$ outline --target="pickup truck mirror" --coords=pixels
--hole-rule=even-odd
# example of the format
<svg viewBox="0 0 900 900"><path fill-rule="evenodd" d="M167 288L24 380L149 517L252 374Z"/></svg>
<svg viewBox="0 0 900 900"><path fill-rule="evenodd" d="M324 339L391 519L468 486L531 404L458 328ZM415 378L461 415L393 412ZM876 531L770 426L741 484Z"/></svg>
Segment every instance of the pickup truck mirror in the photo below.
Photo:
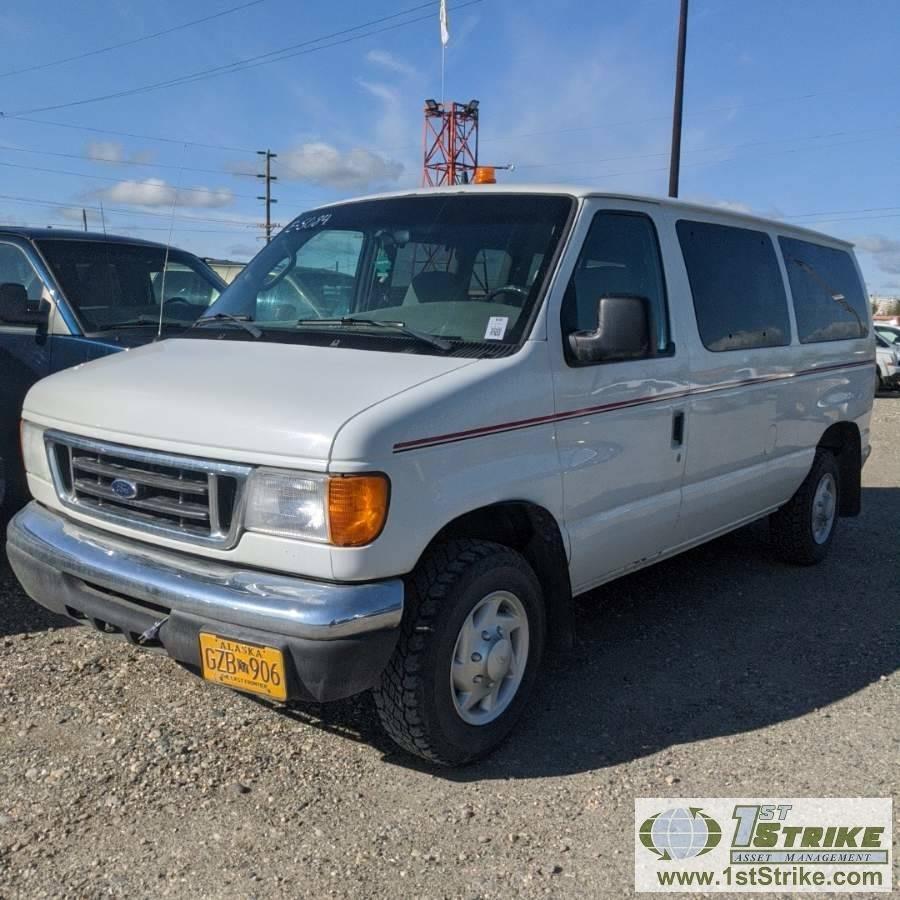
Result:
<svg viewBox="0 0 900 900"><path fill-rule="evenodd" d="M27 325L40 325L46 323L49 311L49 304L42 300L29 300L25 286L19 283L7 282L0 285L0 322L8 324Z"/></svg>
<svg viewBox="0 0 900 900"><path fill-rule="evenodd" d="M569 334L568 339L571 353L577 363L592 363L638 359L649 356L651 348L649 302L647 298L633 295L606 295L597 300L597 328L592 331L576 331Z"/></svg>

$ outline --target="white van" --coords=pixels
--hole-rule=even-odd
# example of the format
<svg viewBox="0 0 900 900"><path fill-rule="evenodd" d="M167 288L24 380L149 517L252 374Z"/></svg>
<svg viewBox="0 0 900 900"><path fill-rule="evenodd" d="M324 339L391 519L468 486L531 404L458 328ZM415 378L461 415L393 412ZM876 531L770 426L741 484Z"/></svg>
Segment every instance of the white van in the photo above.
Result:
<svg viewBox="0 0 900 900"><path fill-rule="evenodd" d="M875 346L866 293L849 244L784 224L683 203L562 188L472 187L366 198L317 209L294 220L248 265L199 324L184 335L54 375L33 387L25 403L21 442L34 500L9 526L8 557L29 595L49 609L128 641L161 650L207 679L281 702L294 698L336 699L372 688L385 729L404 749L438 763L459 764L486 754L504 738L526 706L547 645L572 643L572 596L767 516L775 550L800 565L821 561L833 541L838 515L857 515L875 383Z"/></svg>

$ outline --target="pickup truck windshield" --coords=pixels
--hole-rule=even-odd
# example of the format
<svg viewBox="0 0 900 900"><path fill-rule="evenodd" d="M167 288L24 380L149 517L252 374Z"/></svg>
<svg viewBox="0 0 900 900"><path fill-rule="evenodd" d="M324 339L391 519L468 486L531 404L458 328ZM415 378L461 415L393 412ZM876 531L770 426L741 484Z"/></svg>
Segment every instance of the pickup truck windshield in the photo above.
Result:
<svg viewBox="0 0 900 900"><path fill-rule="evenodd" d="M338 205L303 214L289 224L244 270L208 312L246 317L269 337L301 343L339 332L368 337L360 346L402 342L413 352L449 352L479 343L487 354L517 344L523 337L574 203L564 196L467 193L382 199ZM216 328L193 329L191 338L216 332ZM443 339L438 341L421 340L422 335Z"/></svg>
<svg viewBox="0 0 900 900"><path fill-rule="evenodd" d="M162 302L164 324L187 326L220 296L223 285L200 260L182 251L170 249L165 270L166 250L162 247L109 241L45 239L36 242L69 302L87 332L142 325L149 327L158 322Z"/></svg>

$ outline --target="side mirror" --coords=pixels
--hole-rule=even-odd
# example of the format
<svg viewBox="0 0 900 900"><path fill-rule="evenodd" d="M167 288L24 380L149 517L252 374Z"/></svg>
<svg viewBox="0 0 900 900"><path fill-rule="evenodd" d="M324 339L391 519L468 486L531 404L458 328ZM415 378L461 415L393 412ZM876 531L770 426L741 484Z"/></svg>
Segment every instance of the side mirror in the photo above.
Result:
<svg viewBox="0 0 900 900"><path fill-rule="evenodd" d="M50 305L41 300L29 300L25 286L19 283L6 282L0 285L0 322L8 324L31 325L40 325L46 322Z"/></svg>
<svg viewBox="0 0 900 900"><path fill-rule="evenodd" d="M649 302L648 298L631 295L606 295L597 300L597 328L592 331L575 331L568 335L569 346L576 363L592 363L646 358L651 352L651 336Z"/></svg>

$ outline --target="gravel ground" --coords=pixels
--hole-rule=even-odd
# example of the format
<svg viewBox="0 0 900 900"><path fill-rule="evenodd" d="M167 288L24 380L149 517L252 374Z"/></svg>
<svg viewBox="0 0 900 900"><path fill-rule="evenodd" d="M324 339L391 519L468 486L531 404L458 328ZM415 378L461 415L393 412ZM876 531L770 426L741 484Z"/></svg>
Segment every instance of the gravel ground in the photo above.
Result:
<svg viewBox="0 0 900 900"><path fill-rule="evenodd" d="M897 791L900 761L900 395L876 400L872 458L864 471L864 514L842 522L833 552L826 564L808 571L774 562L765 543L765 527L756 526L608 586L579 604L579 642L575 653L552 661L525 721L492 759L461 771L434 770L401 754L380 734L370 698L277 712L247 697L204 684L170 662L52 618L24 597L7 567L0 568L0 897L192 896L493 897L547 895L617 897L632 893L633 800L637 796L891 796Z"/></svg>

